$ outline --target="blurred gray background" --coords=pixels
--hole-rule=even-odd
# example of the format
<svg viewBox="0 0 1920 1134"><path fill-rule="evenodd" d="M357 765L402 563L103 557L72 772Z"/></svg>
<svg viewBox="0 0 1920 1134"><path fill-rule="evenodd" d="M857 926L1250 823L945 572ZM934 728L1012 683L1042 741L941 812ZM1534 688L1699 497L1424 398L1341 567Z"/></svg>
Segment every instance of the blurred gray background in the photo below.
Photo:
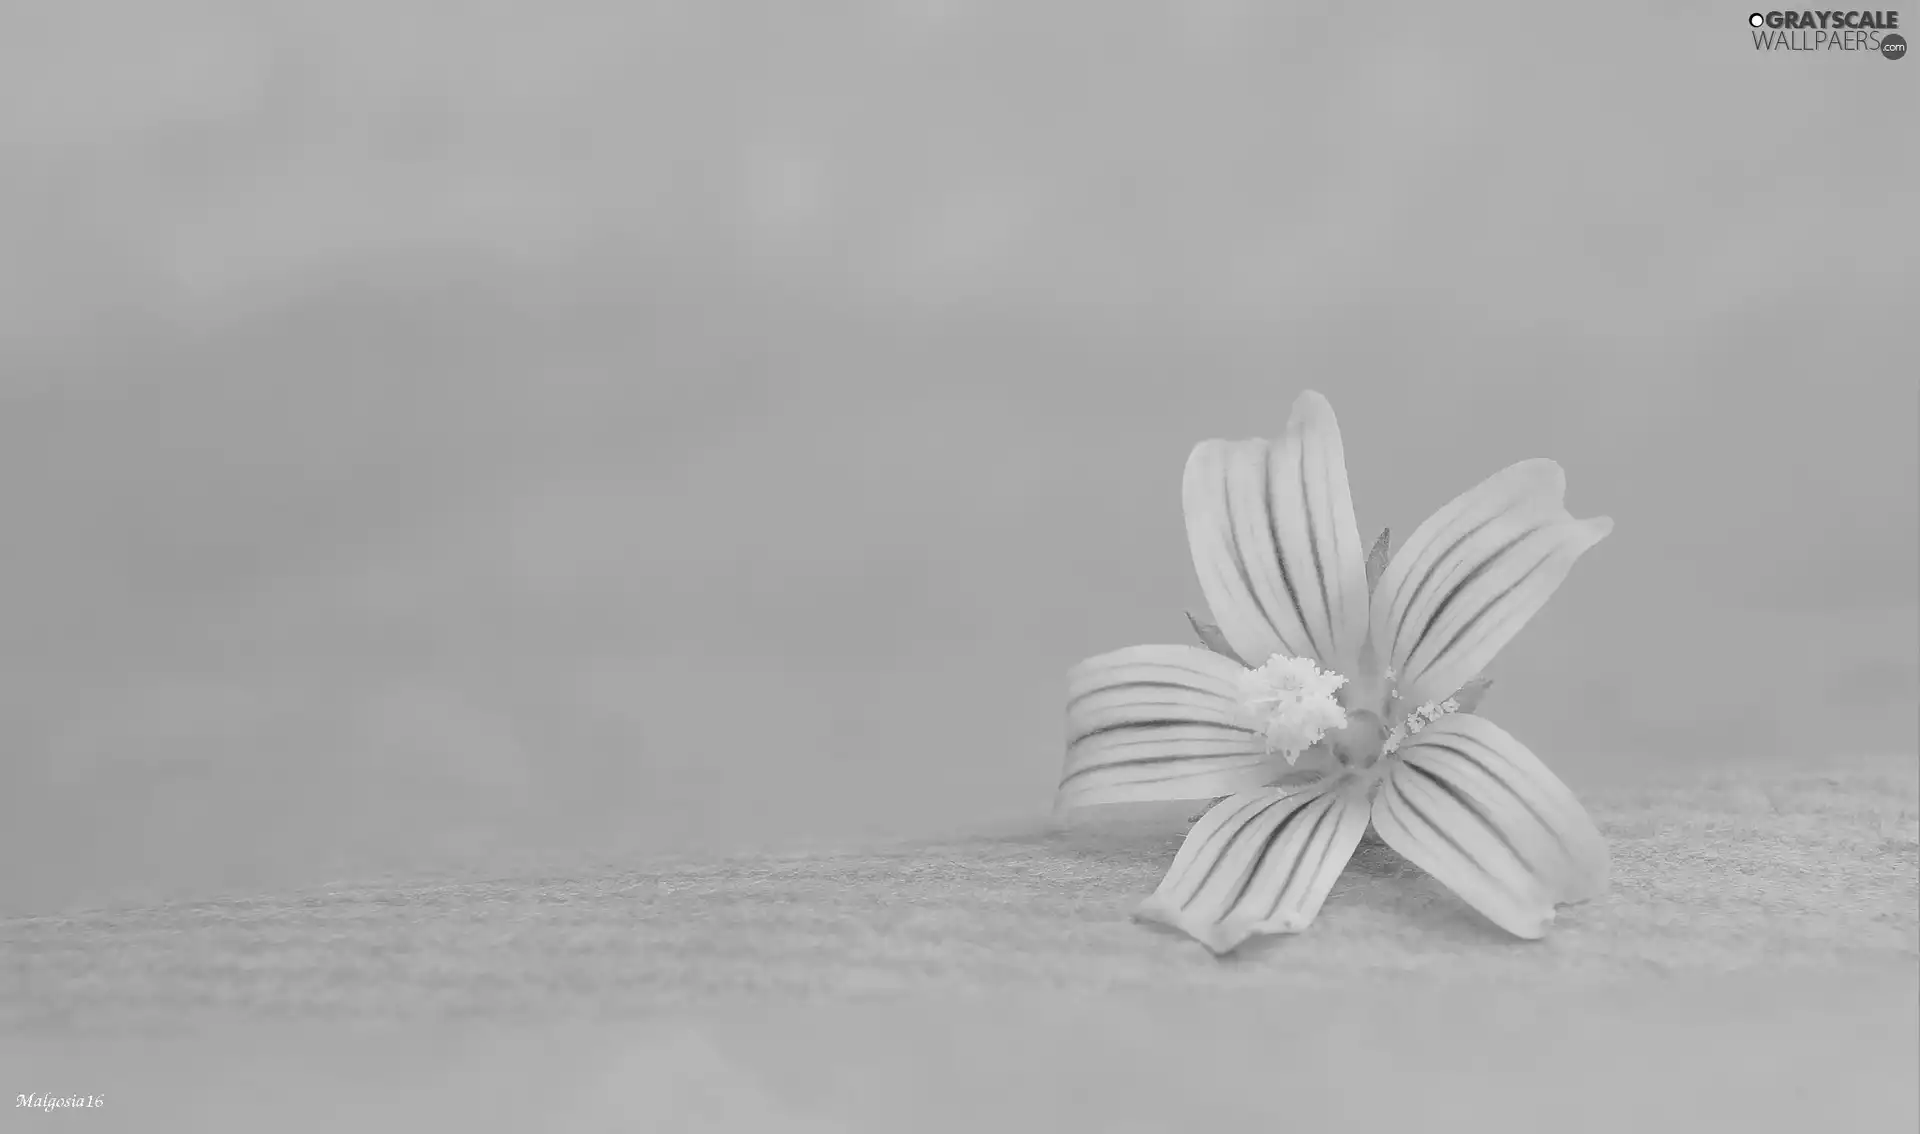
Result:
<svg viewBox="0 0 1920 1134"><path fill-rule="evenodd" d="M1062 670L1090 652L1187 636L1181 609L1199 606L1178 509L1181 462L1199 438L1277 433L1299 389L1327 392L1342 419L1361 527L1406 533L1445 499L1514 459L1545 454L1566 465L1576 515L1612 514L1618 526L1498 664L1488 710L1579 786L1699 766L1916 746L1916 367L1912 112L1918 63L1754 52L1741 10L1705 4L1535 8L1520 22L1485 5L829 3L74 2L7 8L0 46L0 909L46 909L137 895L208 893L548 854L702 852L966 828L1044 815L1059 765Z"/></svg>

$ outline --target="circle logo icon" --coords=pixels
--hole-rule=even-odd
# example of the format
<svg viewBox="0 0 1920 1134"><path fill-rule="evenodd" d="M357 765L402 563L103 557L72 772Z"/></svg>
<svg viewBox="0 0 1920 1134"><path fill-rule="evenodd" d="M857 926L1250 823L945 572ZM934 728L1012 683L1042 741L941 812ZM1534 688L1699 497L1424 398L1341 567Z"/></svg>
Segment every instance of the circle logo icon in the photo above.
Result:
<svg viewBox="0 0 1920 1134"><path fill-rule="evenodd" d="M1749 20L1750 26L1757 28L1762 27L1765 23L1765 17L1762 13L1756 12L1749 15Z"/></svg>
<svg viewBox="0 0 1920 1134"><path fill-rule="evenodd" d="M1906 51L1906 42L1902 36L1896 33L1882 37L1880 51L1884 58L1891 60L1904 58Z"/></svg>

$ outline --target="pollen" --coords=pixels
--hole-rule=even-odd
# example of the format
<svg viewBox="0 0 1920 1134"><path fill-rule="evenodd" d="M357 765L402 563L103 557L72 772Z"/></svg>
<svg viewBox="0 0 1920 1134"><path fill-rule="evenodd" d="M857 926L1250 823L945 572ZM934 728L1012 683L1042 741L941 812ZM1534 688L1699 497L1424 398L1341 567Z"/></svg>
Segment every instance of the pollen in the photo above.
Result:
<svg viewBox="0 0 1920 1134"><path fill-rule="evenodd" d="M1282 752L1290 766L1297 760L1300 753L1319 741L1329 730L1347 727L1347 714L1335 697L1348 678L1333 671L1320 669L1312 659L1274 654L1260 667L1247 670L1241 675L1241 701L1256 729L1264 734L1268 752Z"/></svg>
<svg viewBox="0 0 1920 1134"><path fill-rule="evenodd" d="M1442 701L1425 703L1412 711L1403 721L1392 728L1382 746L1382 756L1391 754L1409 738L1417 734L1434 721L1459 709L1459 702L1450 696Z"/></svg>

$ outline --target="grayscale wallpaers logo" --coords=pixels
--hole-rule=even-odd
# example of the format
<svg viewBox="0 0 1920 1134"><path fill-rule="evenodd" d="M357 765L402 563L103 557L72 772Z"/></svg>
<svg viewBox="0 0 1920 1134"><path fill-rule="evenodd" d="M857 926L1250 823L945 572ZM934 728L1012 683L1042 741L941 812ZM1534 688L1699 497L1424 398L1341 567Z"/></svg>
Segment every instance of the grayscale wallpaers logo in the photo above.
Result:
<svg viewBox="0 0 1920 1134"><path fill-rule="evenodd" d="M1756 50L1781 51L1836 51L1876 53L1889 60L1903 59L1906 52L1906 41L1896 30L1899 25L1899 12L1890 11L1792 11L1754 12L1748 18Z"/></svg>

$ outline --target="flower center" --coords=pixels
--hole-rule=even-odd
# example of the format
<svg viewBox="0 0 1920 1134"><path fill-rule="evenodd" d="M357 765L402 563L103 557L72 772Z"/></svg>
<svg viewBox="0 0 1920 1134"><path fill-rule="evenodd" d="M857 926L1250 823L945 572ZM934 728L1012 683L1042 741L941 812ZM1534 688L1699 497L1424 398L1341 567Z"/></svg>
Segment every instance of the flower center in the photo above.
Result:
<svg viewBox="0 0 1920 1134"><path fill-rule="evenodd" d="M1451 697L1403 711L1391 669L1372 679L1352 683L1342 674L1321 668L1311 659L1274 654L1260 667L1243 671L1240 680L1240 703L1250 726L1264 736L1268 752L1280 752L1292 766L1306 750L1320 744L1339 765L1358 772L1373 768L1438 718L1459 710L1459 702Z"/></svg>
<svg viewBox="0 0 1920 1134"><path fill-rule="evenodd" d="M1274 654L1260 667L1245 671L1240 678L1240 701L1253 727L1264 735L1268 752L1281 752L1291 766L1303 751L1318 742L1331 729L1344 729L1348 724L1347 712L1335 697L1348 678L1333 671L1321 670L1311 659Z"/></svg>

